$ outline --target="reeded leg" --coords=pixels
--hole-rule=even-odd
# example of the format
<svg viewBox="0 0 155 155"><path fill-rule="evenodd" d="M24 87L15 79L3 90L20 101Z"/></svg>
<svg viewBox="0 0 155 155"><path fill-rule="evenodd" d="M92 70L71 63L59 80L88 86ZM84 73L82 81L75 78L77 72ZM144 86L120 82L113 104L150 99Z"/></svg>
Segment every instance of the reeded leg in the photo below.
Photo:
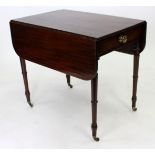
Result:
<svg viewBox="0 0 155 155"><path fill-rule="evenodd" d="M97 99L97 95L98 81L98 75L97 73L96 77L91 80L91 97L92 111L92 124L91 126L92 130L92 134L93 138L95 141L99 141L99 139L100 138L96 137L97 127L97 101L98 103Z"/></svg>
<svg viewBox="0 0 155 155"><path fill-rule="evenodd" d="M70 84L70 75L66 74L67 83L70 88L73 88L73 85Z"/></svg>
<svg viewBox="0 0 155 155"><path fill-rule="evenodd" d="M137 110L136 105L137 95L136 97L137 92L137 88L138 76L139 63L139 59L140 55L139 52L139 48L136 48L138 49L134 49L136 50L134 55L134 59L133 74L133 85L132 100L132 107L133 111L136 111Z"/></svg>
<svg viewBox="0 0 155 155"><path fill-rule="evenodd" d="M21 68L22 70L23 77L25 88L25 93L27 100L28 104L32 107L34 106L31 104L30 95L28 84L27 73L26 68L26 64L24 59L20 57Z"/></svg>

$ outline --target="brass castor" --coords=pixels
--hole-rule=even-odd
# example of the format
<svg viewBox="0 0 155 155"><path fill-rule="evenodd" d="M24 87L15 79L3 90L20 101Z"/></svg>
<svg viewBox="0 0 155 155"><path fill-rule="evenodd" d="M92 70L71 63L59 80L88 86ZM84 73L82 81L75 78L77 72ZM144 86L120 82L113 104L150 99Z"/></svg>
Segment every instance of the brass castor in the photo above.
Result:
<svg viewBox="0 0 155 155"><path fill-rule="evenodd" d="M137 111L137 108L136 107L132 107L133 111Z"/></svg>
<svg viewBox="0 0 155 155"><path fill-rule="evenodd" d="M94 136L93 135L93 139L98 142L100 139L98 137Z"/></svg>
<svg viewBox="0 0 155 155"><path fill-rule="evenodd" d="M72 87L74 86L69 83L67 83L70 88L74 88Z"/></svg>
<svg viewBox="0 0 155 155"><path fill-rule="evenodd" d="M33 105L29 100L28 103L30 106L31 107L33 107Z"/></svg>
<svg viewBox="0 0 155 155"><path fill-rule="evenodd" d="M73 88L73 85L70 84L70 75L66 74L67 83L70 88Z"/></svg>

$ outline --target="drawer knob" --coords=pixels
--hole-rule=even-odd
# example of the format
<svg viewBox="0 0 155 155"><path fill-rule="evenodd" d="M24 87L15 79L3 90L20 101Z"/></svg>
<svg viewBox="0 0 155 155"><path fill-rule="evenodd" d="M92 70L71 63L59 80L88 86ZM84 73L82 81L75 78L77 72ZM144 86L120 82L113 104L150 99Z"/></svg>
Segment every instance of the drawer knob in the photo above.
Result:
<svg viewBox="0 0 155 155"><path fill-rule="evenodd" d="M123 43L123 44L127 42L127 35L121 35L121 37L120 35L118 39L119 43Z"/></svg>

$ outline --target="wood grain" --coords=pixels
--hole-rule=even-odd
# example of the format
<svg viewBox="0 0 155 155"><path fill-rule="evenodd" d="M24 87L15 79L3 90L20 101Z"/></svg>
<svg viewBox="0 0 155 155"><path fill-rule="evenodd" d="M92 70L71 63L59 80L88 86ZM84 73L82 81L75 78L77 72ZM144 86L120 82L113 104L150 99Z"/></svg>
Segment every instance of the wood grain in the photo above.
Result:
<svg viewBox="0 0 155 155"><path fill-rule="evenodd" d="M79 35L72 34L64 32L58 31L52 29L40 28L31 25L27 25L12 21L10 22L12 38L13 45L15 50L19 56L25 59L39 64L56 70L65 73L85 80L89 80L93 78L96 74L97 70L97 62L96 47L96 43L94 39Z"/></svg>

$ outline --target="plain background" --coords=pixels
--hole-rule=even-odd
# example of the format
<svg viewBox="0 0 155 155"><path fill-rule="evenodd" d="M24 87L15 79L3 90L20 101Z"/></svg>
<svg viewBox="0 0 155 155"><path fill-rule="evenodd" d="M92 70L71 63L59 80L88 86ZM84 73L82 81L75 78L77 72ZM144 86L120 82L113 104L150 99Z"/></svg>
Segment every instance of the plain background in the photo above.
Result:
<svg viewBox="0 0 155 155"><path fill-rule="evenodd" d="M0 148L155 148L155 115L154 111L155 107L154 99L155 93L155 64L154 60L155 56L154 49L155 45L154 40L155 33L154 29L155 25L155 7L0 7L0 17L1 21L0 26L0 107ZM138 112L132 112L131 107L132 77L133 57L122 53L114 52L102 57L99 62L99 66L98 70L99 76L98 113L98 136L101 138L99 143L94 142L91 137L91 130L90 126L91 122L90 85L90 81L84 81L74 78L70 79L74 87L73 89L68 88L64 74L49 69L29 62L27 62L27 68L31 98L34 108L30 108L27 103L24 93L24 89L19 60L12 46L9 25L9 21L12 19L30 15L64 8L68 9L99 13L141 19L148 21L147 42L145 50L141 53L138 87L138 98L137 102Z"/></svg>

